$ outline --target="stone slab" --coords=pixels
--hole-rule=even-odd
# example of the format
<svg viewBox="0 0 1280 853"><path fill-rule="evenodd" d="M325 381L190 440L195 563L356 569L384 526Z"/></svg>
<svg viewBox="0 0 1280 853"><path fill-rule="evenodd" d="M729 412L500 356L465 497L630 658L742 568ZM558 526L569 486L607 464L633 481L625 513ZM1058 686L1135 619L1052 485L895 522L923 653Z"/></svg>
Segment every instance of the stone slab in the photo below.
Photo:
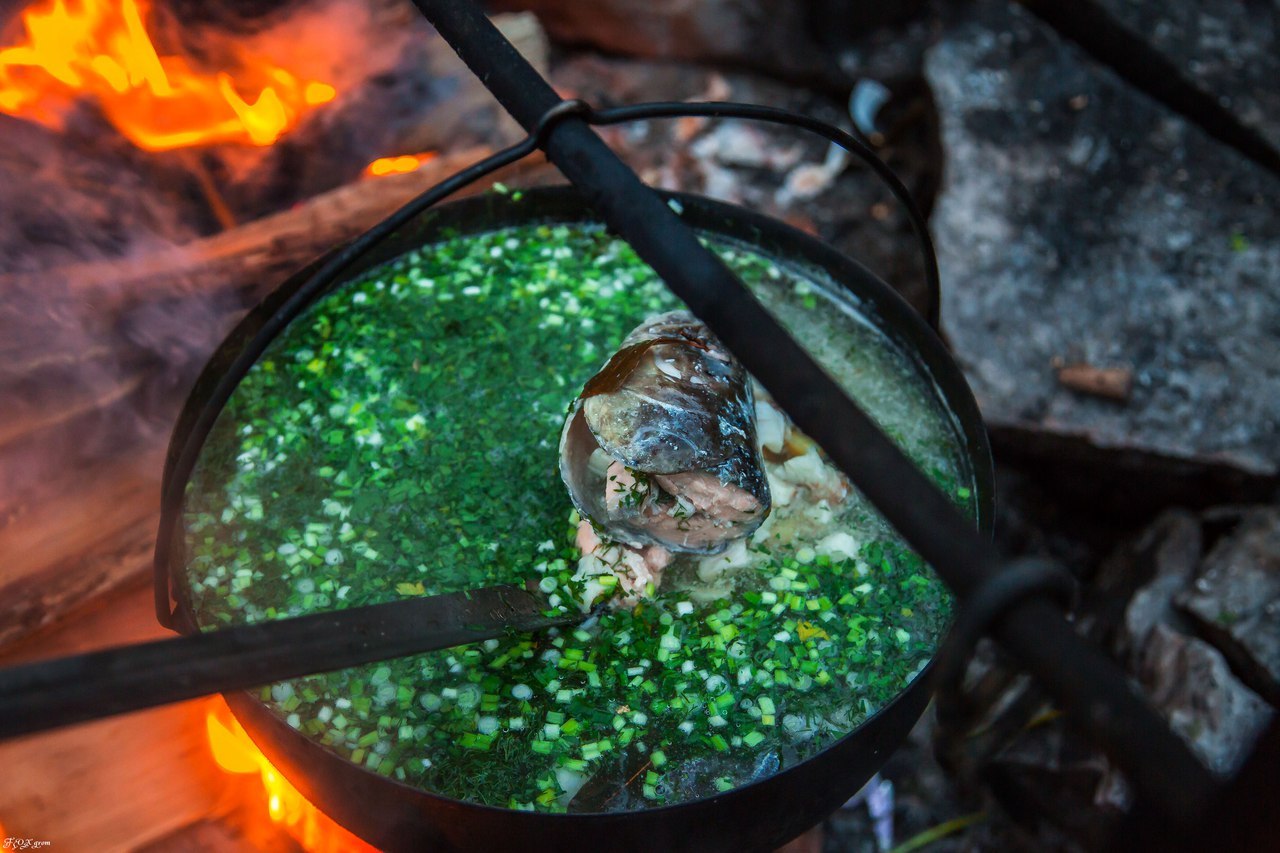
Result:
<svg viewBox="0 0 1280 853"><path fill-rule="evenodd" d="M1280 707L1280 506L1250 511L1234 531L1216 544L1207 556L1193 584L1178 597L1177 602L1196 622L1200 631L1221 650L1244 681L1275 706Z"/></svg>
<svg viewBox="0 0 1280 853"><path fill-rule="evenodd" d="M932 221L942 269L944 326L991 426L1071 438L1091 450L1140 452L1151 457L1223 465L1256 477L1274 478L1280 470L1280 211L1280 180L1117 79L1026 11L995 0L977 4L926 53L926 70L941 116L946 161L944 186ZM1134 388L1124 403L1092 396L1060 385L1056 368L1064 363L1132 371Z"/></svg>

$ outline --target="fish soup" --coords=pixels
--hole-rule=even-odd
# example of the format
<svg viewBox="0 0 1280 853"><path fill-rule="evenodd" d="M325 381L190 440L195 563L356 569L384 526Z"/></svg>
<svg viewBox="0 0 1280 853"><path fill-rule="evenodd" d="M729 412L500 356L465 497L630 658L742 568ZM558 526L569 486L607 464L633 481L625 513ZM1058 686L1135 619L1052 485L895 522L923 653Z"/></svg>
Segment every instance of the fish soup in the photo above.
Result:
<svg viewBox="0 0 1280 853"><path fill-rule="evenodd" d="M261 690L261 700L291 726L353 763L440 795L489 805L553 812L592 812L647 808L714 795L791 766L847 734L901 691L931 659L947 622L950 602L942 583L756 385L757 434L773 505L765 521L715 554L676 554L658 576L627 585L605 569L610 542L596 541L574 508L557 469L560 434L572 402L632 329L653 315L683 307L628 247L594 225L527 225L452 238L405 255L321 297L279 336L240 384L216 422L189 485L185 504L186 577L198 625L207 628L533 579L559 609L606 605L577 629L522 635L279 683ZM805 347L961 508L975 512L974 481L955 425L926 376L824 274L757 254L747 246L709 235L704 238Z"/></svg>

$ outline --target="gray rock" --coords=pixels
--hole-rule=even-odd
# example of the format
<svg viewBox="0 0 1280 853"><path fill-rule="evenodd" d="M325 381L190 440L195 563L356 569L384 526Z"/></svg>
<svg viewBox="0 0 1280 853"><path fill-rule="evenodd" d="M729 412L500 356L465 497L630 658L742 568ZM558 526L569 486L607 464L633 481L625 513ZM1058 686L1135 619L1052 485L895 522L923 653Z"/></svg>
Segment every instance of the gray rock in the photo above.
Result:
<svg viewBox="0 0 1280 853"><path fill-rule="evenodd" d="M1173 600L1190 583L1202 553L1201 527L1197 519L1185 513L1173 512L1164 516L1140 535L1134 546L1123 551L1129 558L1120 558L1119 562L1128 566L1131 573L1149 574L1146 584L1135 591L1129 600L1115 645L1117 653L1129 661L1129 667L1139 666L1141 657L1153 630L1159 625L1177 621Z"/></svg>
<svg viewBox="0 0 1280 853"><path fill-rule="evenodd" d="M1183 615L1191 595L1198 612L1240 611L1245 614L1243 634L1254 648L1274 643L1274 618L1271 632L1256 623L1264 620L1267 602L1244 603L1262 591L1255 566L1259 554L1269 554L1270 563L1280 565L1280 509L1258 510L1244 525L1202 557L1202 549L1207 527L1203 519L1179 511L1166 514L1114 556L1098 580L1114 575L1116 566L1127 565L1129 574L1145 578L1128 603L1112 647L1174 730L1184 737L1209 768L1223 774L1231 772L1242 760L1274 710L1232 671L1222 645L1210 637L1196 637L1195 626Z"/></svg>
<svg viewBox="0 0 1280 853"><path fill-rule="evenodd" d="M1255 575L1280 565L1280 506L1242 510L1237 507L1204 512L1168 511L1119 545L1092 573L1084 573L1084 592L1076 620L1082 635L1106 649L1207 767L1221 776L1234 771L1249 753L1256 738L1275 713L1221 642L1202 630L1194 613L1188 616L1189 602L1204 597L1206 610L1216 615L1225 606L1243 615L1241 623L1258 624L1253 648L1274 649L1275 618L1269 631L1264 621L1270 588L1260 586ZM1038 841L1027 849L1064 849L1054 831L1066 836L1067 848L1101 849L1132 800L1123 775L1064 717L1060 717L1038 686L980 647L967 678L968 705L958 727L939 726L934 750L961 791L982 790L1023 825L1033 827ZM955 718L950 706L939 706L941 720Z"/></svg>
<svg viewBox="0 0 1280 853"><path fill-rule="evenodd" d="M1248 754L1253 742L1269 721L1274 710L1233 676L1223 656L1213 647L1201 640L1183 635L1163 625L1156 625L1149 636L1137 675L1154 705L1162 712L1172 729L1185 739L1200 759L1215 773L1230 774Z"/></svg>
<svg viewBox="0 0 1280 853"><path fill-rule="evenodd" d="M1267 2L1222 2L1218 0L1094 0L1098 5L1177 67L1182 76L1234 114L1240 122L1258 133L1280 152L1280 33L1280 5Z"/></svg>
<svg viewBox="0 0 1280 853"><path fill-rule="evenodd" d="M1076 732L1065 726L1032 726L1027 732L993 758L985 773L992 787L1014 796L1005 796L1006 808L1025 823L1048 822L1085 843L1085 849L1102 849L1108 834L1130 803L1128 790L1113 783L1115 773L1104 756L1090 748Z"/></svg>
<svg viewBox="0 0 1280 853"><path fill-rule="evenodd" d="M943 321L986 416L993 427L1068 439L1092 452L1134 451L1179 463L1214 464L1270 480L1280 472L1280 218L1275 208L1280 180L1121 82L1024 11L1000 2L984 2L927 53L925 69L939 108L947 160L945 186L933 218L943 279ZM1057 361L1131 369L1136 386L1126 403L1098 399L1061 386L1054 371Z"/></svg>
<svg viewBox="0 0 1280 853"><path fill-rule="evenodd" d="M1202 633L1223 652L1243 681L1274 705L1280 706L1280 508L1273 507L1248 513L1238 528L1214 547L1206 558L1194 583L1179 595L1177 602L1196 622Z"/></svg>

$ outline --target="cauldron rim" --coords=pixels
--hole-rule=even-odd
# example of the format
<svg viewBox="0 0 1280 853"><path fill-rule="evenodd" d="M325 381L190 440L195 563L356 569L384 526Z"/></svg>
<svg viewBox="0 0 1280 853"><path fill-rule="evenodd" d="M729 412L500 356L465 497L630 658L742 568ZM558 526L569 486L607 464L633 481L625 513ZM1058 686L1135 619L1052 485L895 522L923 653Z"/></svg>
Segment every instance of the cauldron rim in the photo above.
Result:
<svg viewBox="0 0 1280 853"><path fill-rule="evenodd" d="M416 849L429 842L453 850L497 842L493 832L450 832L457 827L429 823L458 821L463 813L501 824L497 837L547 849L614 849L637 840L617 837L623 825L698 825L711 810L730 811L734 801L794 799L799 776L827 782L826 790L808 791L773 834L726 832L711 840L702 833L670 833L670 846L695 842L698 849L743 849L783 842L830 812L857 789L848 779L860 775L859 787L903 739L925 708L931 663L890 700L850 731L812 756L765 777L713 796L624 812L553 814L524 811L454 799L376 773L339 755L290 727L249 690L227 695L228 703L255 743L309 800L361 837L391 849ZM896 291L850 257L792 226L749 209L688 193L661 193L697 231L725 238L785 262L822 271L854 307L907 356L944 404L973 475L978 529L990 535L994 492L991 455L982 419L967 383L938 336ZM600 223L580 194L570 186L554 186L468 197L431 208L362 257L338 279L316 293L309 305L373 268L447 236L482 233L519 225ZM174 492L174 463L188 442L206 440L191 433L197 415L207 403L208 390L235 356L259 334L266 319L321 266L323 258L288 278L242 319L212 355L184 405L170 443L164 477L164 494L184 495L186 483ZM185 634L197 630L184 565L183 527L180 510L162 524L156 552L157 591L175 599L174 625ZM841 768L826 767L839 757L851 758L859 741L867 741L878 760L854 773L843 767L844 785L832 778ZM363 806L402 801L434 808L399 808L400 818L390 820ZM578 838L575 829L604 829L603 841ZM344 799L353 786L365 788L372 796ZM656 849L651 836L635 849ZM744 819L758 808L735 809ZM543 833L535 842L528 833ZM301 305L289 321L306 309Z"/></svg>

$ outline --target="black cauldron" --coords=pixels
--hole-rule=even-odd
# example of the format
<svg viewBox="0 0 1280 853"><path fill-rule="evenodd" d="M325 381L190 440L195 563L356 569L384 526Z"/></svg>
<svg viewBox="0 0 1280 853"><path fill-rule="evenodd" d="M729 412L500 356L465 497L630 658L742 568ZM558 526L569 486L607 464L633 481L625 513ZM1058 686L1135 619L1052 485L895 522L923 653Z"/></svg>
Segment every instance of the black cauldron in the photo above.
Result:
<svg viewBox="0 0 1280 853"><path fill-rule="evenodd" d="M315 805L368 842L386 850L656 850L731 851L772 849L821 820L863 785L901 743L929 701L929 669L855 730L817 755L760 781L711 797L658 808L618 813L553 815L495 808L445 798L374 773L341 757L288 726L248 691L225 696L236 716L266 756ZM796 229L746 209L687 194L667 194L678 202L684 221L699 231L732 239L767 255L822 269L855 300L859 311L876 323L915 364L948 406L975 480L978 528L989 533L992 516L992 460L980 413L962 374L931 327L889 286L855 261ZM288 280L245 317L209 361L184 407L170 445L163 492L167 506L156 547L157 597L160 620L187 634L196 630L185 571L181 502L189 473L178 468L179 457L199 450L206 436L195 429L212 404L211 393L239 355L264 344L305 306L285 304L321 265L319 261ZM599 221L575 190L559 187L525 191L519 199L491 193L432 208L355 260L344 275L349 279L419 246L452 236L534 223L578 223Z"/></svg>

